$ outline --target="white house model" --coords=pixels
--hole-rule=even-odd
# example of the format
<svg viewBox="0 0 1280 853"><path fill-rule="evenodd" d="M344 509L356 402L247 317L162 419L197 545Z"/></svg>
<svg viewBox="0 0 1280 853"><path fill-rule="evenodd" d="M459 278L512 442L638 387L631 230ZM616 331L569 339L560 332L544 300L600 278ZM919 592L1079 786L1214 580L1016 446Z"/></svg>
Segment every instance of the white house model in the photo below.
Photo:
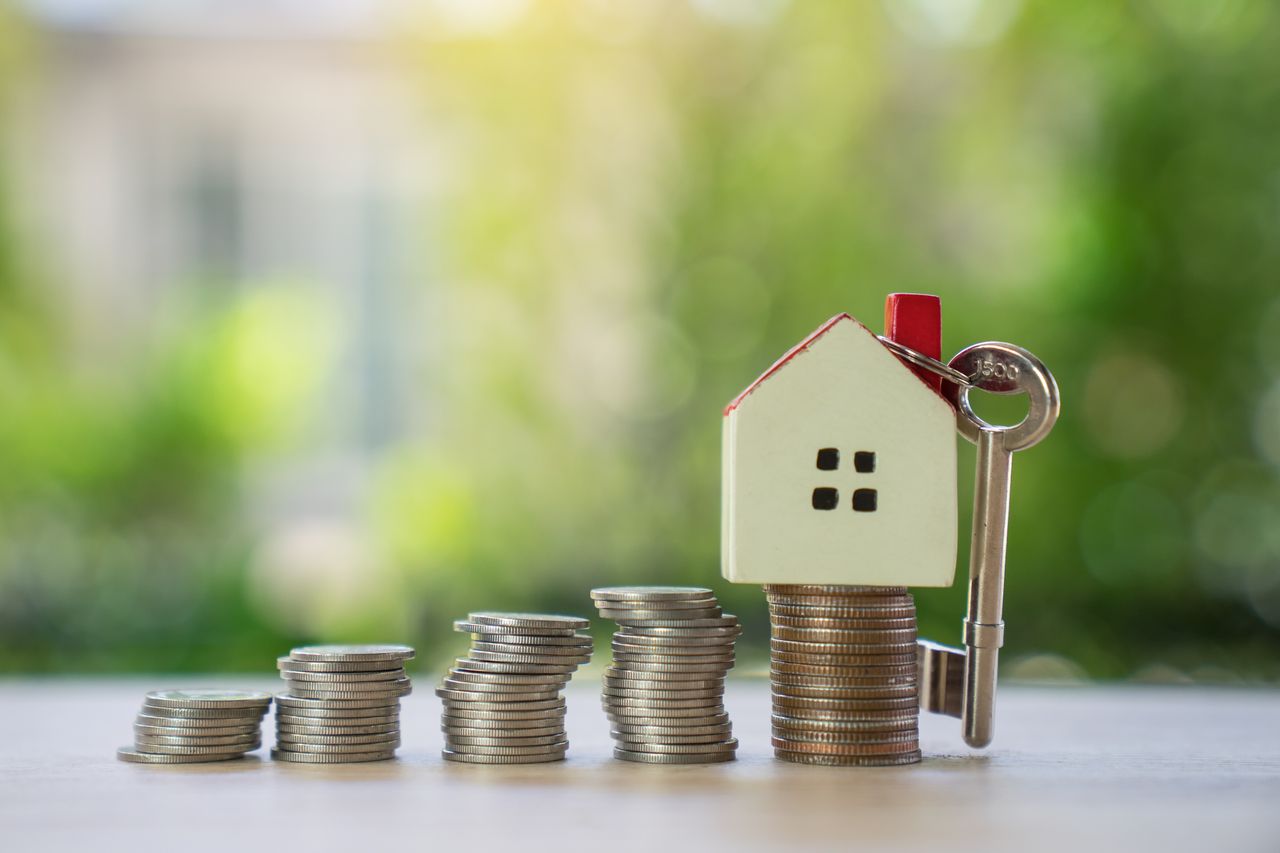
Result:
<svg viewBox="0 0 1280 853"><path fill-rule="evenodd" d="M723 444L722 573L731 582L940 587L952 584L956 561L957 524L955 412L932 385L893 355L870 330L846 313L828 321L785 355L725 409ZM940 343L940 318L935 297L899 295L890 298L890 311L921 308L939 325L931 339ZM891 322L888 337L919 349L894 334Z"/></svg>

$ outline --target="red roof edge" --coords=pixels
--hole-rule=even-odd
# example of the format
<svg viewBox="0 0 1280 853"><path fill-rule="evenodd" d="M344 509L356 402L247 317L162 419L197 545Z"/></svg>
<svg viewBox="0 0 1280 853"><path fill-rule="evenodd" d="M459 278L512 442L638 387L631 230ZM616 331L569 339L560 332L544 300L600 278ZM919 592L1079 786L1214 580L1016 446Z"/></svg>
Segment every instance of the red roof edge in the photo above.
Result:
<svg viewBox="0 0 1280 853"><path fill-rule="evenodd" d="M844 320L858 322L847 313L840 313L827 321L812 333L789 350L727 405L722 413L727 416L736 408L760 385L797 355L804 351L836 325Z"/></svg>

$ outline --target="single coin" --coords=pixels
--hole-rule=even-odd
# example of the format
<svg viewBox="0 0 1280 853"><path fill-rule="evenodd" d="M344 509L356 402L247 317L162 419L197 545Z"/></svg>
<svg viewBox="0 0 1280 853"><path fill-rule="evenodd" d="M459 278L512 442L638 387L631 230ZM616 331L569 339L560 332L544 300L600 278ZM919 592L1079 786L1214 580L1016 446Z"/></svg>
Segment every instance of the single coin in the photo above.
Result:
<svg viewBox="0 0 1280 853"><path fill-rule="evenodd" d="M145 696L145 704L151 707L187 710L201 709L214 710L249 709L265 711L271 701L271 694L266 692L223 689L200 689L165 690L148 692Z"/></svg>
<svg viewBox="0 0 1280 853"><path fill-rule="evenodd" d="M625 630L618 631L613 636L627 638L625 642L632 642L631 637L676 637L680 638L737 637L742 633L742 625L696 626L686 625L679 628L663 625L627 625Z"/></svg>
<svg viewBox="0 0 1280 853"><path fill-rule="evenodd" d="M796 618L809 619L825 619L845 621L894 622L901 620L916 621L916 608L912 606L862 608L855 605L836 607L827 607L808 605L770 604L769 611L771 620Z"/></svg>
<svg viewBox="0 0 1280 853"><path fill-rule="evenodd" d="M444 749L441 756L447 761L459 763L498 765L543 763L564 760L566 752L562 750L538 754L522 755L491 754L487 753L479 754L459 752L448 749Z"/></svg>
<svg viewBox="0 0 1280 853"><path fill-rule="evenodd" d="M400 745L399 737L391 739L367 743L357 743L343 744L333 743L325 744L305 743L293 741L278 741L273 752L282 752L316 754L344 754L392 751Z"/></svg>
<svg viewBox="0 0 1280 853"><path fill-rule="evenodd" d="M692 679L679 680L671 679L644 679L641 674L620 674L613 668L609 668L603 678L603 685L616 689L673 691L716 690L724 691L724 678Z"/></svg>
<svg viewBox="0 0 1280 853"><path fill-rule="evenodd" d="M441 730L447 738L480 738L498 741L513 741L510 745L529 745L520 742L527 739L549 738L554 739L563 738L565 731L563 725L553 726L532 727L513 729L501 729L442 725ZM490 745L501 745L496 743Z"/></svg>
<svg viewBox="0 0 1280 853"><path fill-rule="evenodd" d="M566 715L562 712L551 716L505 719L508 715L498 718L475 716L461 716L457 714L442 714L440 726L455 729L484 729L517 731L528 729L536 730L545 729L563 729Z"/></svg>
<svg viewBox="0 0 1280 853"><path fill-rule="evenodd" d="M320 753L285 751L277 749L273 749L270 756L275 760L296 763L329 764L342 763L357 763L386 760L395 758L395 750L370 751L354 753Z"/></svg>
<svg viewBox="0 0 1280 853"><path fill-rule="evenodd" d="M657 610L665 612L702 609L720 606L715 596L707 596L702 598L657 600L653 599L619 600L598 600L594 602L598 608L613 610L629 611L634 610Z"/></svg>
<svg viewBox="0 0 1280 853"><path fill-rule="evenodd" d="M522 704L526 702L537 702L555 700L559 695L559 690L512 693L492 693L479 690L441 687L434 691L436 696L442 699L458 701L488 701L492 702L500 697L507 704ZM472 689L478 685L468 685Z"/></svg>
<svg viewBox="0 0 1280 853"><path fill-rule="evenodd" d="M450 679L458 681L491 684L561 685L566 684L569 680L568 674L518 674L477 672L458 669L452 669L449 675Z"/></svg>
<svg viewBox="0 0 1280 853"><path fill-rule="evenodd" d="M260 721L265 715L265 711L250 709L185 709L154 706L144 703L140 710L141 715L160 717L177 720L198 719L217 720Z"/></svg>
<svg viewBox="0 0 1280 853"><path fill-rule="evenodd" d="M251 741L222 745L196 746L175 745L148 743L139 743L135 737L135 749L140 752L158 754L181 755L220 755L229 754L236 755L255 750L261 746L261 739L256 739Z"/></svg>
<svg viewBox="0 0 1280 853"><path fill-rule="evenodd" d="M722 752L670 754L633 751L621 748L615 748L613 754L616 759L638 763L675 765L676 764L696 764L729 762L735 760L737 752L732 750Z"/></svg>
<svg viewBox="0 0 1280 853"><path fill-rule="evenodd" d="M628 742L624 747L627 751L652 753L671 754L709 753L728 752L736 750L738 746L737 738L729 738L725 740L708 743L646 743Z"/></svg>
<svg viewBox="0 0 1280 853"><path fill-rule="evenodd" d="M508 748L563 746L567 748L568 742L567 737L561 733L553 735L512 738L503 738L467 736L446 734L445 742L450 749L458 749L465 752L467 747L499 748L501 750ZM516 754L501 751L497 754Z"/></svg>
<svg viewBox="0 0 1280 853"><path fill-rule="evenodd" d="M474 612L469 614L468 621L477 624L504 627L547 629L569 629L576 630L588 628L590 624L588 619L576 616L555 614L517 613L509 612Z"/></svg>
<svg viewBox="0 0 1280 853"><path fill-rule="evenodd" d="M397 699L412 694L412 687L408 685L398 687L392 691L362 691L306 689L298 686L299 683L291 682L289 686L290 695L299 698L307 698L326 701L335 700L362 700L368 698L389 699Z"/></svg>
<svg viewBox="0 0 1280 853"><path fill-rule="evenodd" d="M289 723L277 723L277 735L332 736L357 736L396 733L400 731L399 722L373 725L341 726L331 726L297 725Z"/></svg>
<svg viewBox="0 0 1280 853"><path fill-rule="evenodd" d="M445 698L442 705L446 708L456 708L475 711L494 712L532 712L554 710L563 710L566 706L564 697L557 694L555 697L543 700L503 701L481 698L475 698L475 694L470 694L462 698Z"/></svg>
<svg viewBox="0 0 1280 853"><path fill-rule="evenodd" d="M682 734L676 735L668 734L658 735L623 732L617 729L612 729L611 735L617 744L629 749L633 749L637 751L645 751L646 747L655 746L678 745L702 745L722 743L732 739L730 733L723 732L710 734L692 735Z"/></svg>
<svg viewBox="0 0 1280 853"><path fill-rule="evenodd" d="M917 667L915 663L892 666L837 666L791 663L773 660L770 668L771 676L834 678L844 678L867 679L876 678L917 680Z"/></svg>
<svg viewBox="0 0 1280 853"><path fill-rule="evenodd" d="M154 726L135 723L133 727L136 735L187 738L219 737L252 734L260 732L260 724L246 726L224 727L189 728L162 726Z"/></svg>
<svg viewBox="0 0 1280 853"><path fill-rule="evenodd" d="M468 654L468 659L477 661L548 667L556 667L558 671L575 671L578 665L589 661L589 655L579 659L570 658L553 659L549 656L539 656L510 653L489 652L472 649Z"/></svg>
<svg viewBox="0 0 1280 853"><path fill-rule="evenodd" d="M323 662L386 661L402 661L412 659L416 654L412 647L401 645L389 645L359 644L357 645L321 645L301 647L291 650L290 657L300 661Z"/></svg>
<svg viewBox="0 0 1280 853"><path fill-rule="evenodd" d="M553 744L537 746L479 746L450 743L447 748L451 753L462 754L477 754L515 756L540 755L555 753L564 753L569 745L567 739Z"/></svg>
<svg viewBox="0 0 1280 853"><path fill-rule="evenodd" d="M282 656L277 658L277 669L282 670L288 669L294 671L330 673L351 673L385 671L403 667L403 659L392 660L312 661L295 659L289 656Z"/></svg>
<svg viewBox="0 0 1280 853"><path fill-rule="evenodd" d="M296 751L326 751L321 747L377 745L367 748L386 749L394 748L400 745L400 737L398 732L379 734L330 736L306 735L284 732L279 733L277 739L278 748Z"/></svg>
<svg viewBox="0 0 1280 853"><path fill-rule="evenodd" d="M797 731L820 732L878 732L917 731L919 720L916 714L905 715L895 720L880 719L876 720L857 719L847 720L828 720L806 719L783 715L775 714L770 719L775 732Z"/></svg>
<svg viewBox="0 0 1280 853"><path fill-rule="evenodd" d="M558 662L554 664L522 662L479 660L471 658L461 658L456 660L453 669L464 671L518 674L548 674L571 675L578 670L580 664L569 659L562 659L570 662ZM550 658L540 659L538 660L550 660ZM497 653L487 653L491 656Z"/></svg>
<svg viewBox="0 0 1280 853"><path fill-rule="evenodd" d="M150 753L140 752L133 747L128 746L117 749L117 759L129 763L150 764L166 764L170 765L181 764L206 763L242 758L242 752L219 754L185 755Z"/></svg>
<svg viewBox="0 0 1280 853"><path fill-rule="evenodd" d="M152 714L140 713L135 718L135 725L188 729L196 730L203 729L242 728L257 729L261 726L262 718L255 714L250 717L225 717L205 718L175 717Z"/></svg>
<svg viewBox="0 0 1280 853"><path fill-rule="evenodd" d="M378 683L401 680L408 680L404 668L397 669L360 672L344 672L332 673L286 669L280 669L281 677L291 682L339 683L343 684L362 683Z"/></svg>
<svg viewBox="0 0 1280 853"><path fill-rule="evenodd" d="M590 596L594 601L661 601L698 599L711 597L714 593L708 588L685 586L616 586L591 589Z"/></svg>
<svg viewBox="0 0 1280 853"><path fill-rule="evenodd" d="M356 693L374 696L385 694L395 694L412 686L412 679L402 676L395 679L389 680L351 682L296 681L291 678L284 679L291 695L307 698L294 691L301 690L313 692L340 693Z"/></svg>
<svg viewBox="0 0 1280 853"><path fill-rule="evenodd" d="M682 619L658 618L652 619L636 618L614 619L617 623L631 630L638 629L661 629L665 628L682 630L719 628L726 629L735 628L741 631L737 616L733 614L724 614L716 617Z"/></svg>
<svg viewBox="0 0 1280 853"><path fill-rule="evenodd" d="M260 734L256 732L222 736L180 736L158 735L135 732L135 746L145 752L152 746L186 746L195 747L218 746L237 746L246 748L250 745L260 742Z"/></svg>
<svg viewBox="0 0 1280 853"><path fill-rule="evenodd" d="M450 676L442 679L441 688L446 689L491 694L506 694L511 695L513 700L518 700L520 695L557 692L568 680L551 683L504 683L476 682L457 679Z"/></svg>
<svg viewBox="0 0 1280 853"><path fill-rule="evenodd" d="M598 614L603 618L617 621L621 624L631 624L637 620L644 622L651 620L677 620L675 621L713 619L723 616L723 610L718 606L695 609L690 609L675 611L631 608L627 609L601 609Z"/></svg>
<svg viewBox="0 0 1280 853"><path fill-rule="evenodd" d="M459 632L485 636L492 635L522 636L530 638L542 636L553 637L574 637L576 627L550 627L542 628L525 625L503 625L479 623L467 620L456 620L453 624L454 630Z"/></svg>
<svg viewBox="0 0 1280 853"><path fill-rule="evenodd" d="M665 726L649 725L634 725L615 723L612 728L612 732L617 736L621 735L642 736L651 736L659 738L670 736L729 735L732 731L732 725L726 721L722 723L699 725Z"/></svg>
<svg viewBox="0 0 1280 853"><path fill-rule="evenodd" d="M919 750L901 755L870 756L824 755L792 752L785 750L775 749L775 757L792 763L827 766L872 767L900 766L919 763L922 758Z"/></svg>
<svg viewBox="0 0 1280 853"><path fill-rule="evenodd" d="M398 722L400 717L398 706L390 708L383 708L344 710L287 709L279 711L275 717L277 724L281 722L302 725L346 726L359 725L374 725Z"/></svg>
<svg viewBox="0 0 1280 853"><path fill-rule="evenodd" d="M361 709L384 708L399 709L399 698L395 696L382 696L376 695L355 699L302 697L286 693L276 695L277 708L291 709L286 713L296 713L298 709L356 710Z"/></svg>
<svg viewBox="0 0 1280 853"><path fill-rule="evenodd" d="M472 651L479 651L551 658L558 658L562 657L588 659L592 651L592 646L588 643L578 643L570 645L524 645L512 643L492 642L473 642L470 647Z"/></svg>
<svg viewBox="0 0 1280 853"><path fill-rule="evenodd" d="M516 633L502 633L476 632L471 634L472 643L490 643L507 645L530 646L538 646L541 653L543 646L559 646L580 647L588 650L593 647L594 641L590 634L576 633L569 635L523 635Z"/></svg>

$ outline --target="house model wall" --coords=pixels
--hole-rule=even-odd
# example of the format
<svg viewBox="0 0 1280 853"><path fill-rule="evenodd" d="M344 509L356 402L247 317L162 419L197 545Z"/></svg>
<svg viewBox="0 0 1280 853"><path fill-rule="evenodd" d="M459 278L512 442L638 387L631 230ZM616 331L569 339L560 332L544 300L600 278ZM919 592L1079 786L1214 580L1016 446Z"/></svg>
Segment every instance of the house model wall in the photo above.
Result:
<svg viewBox="0 0 1280 853"><path fill-rule="evenodd" d="M950 586L954 579L957 534L955 414L940 394L884 347L873 333L846 313L834 317L793 349L725 409L723 450L722 573L728 581L747 583L807 583L894 586Z"/></svg>

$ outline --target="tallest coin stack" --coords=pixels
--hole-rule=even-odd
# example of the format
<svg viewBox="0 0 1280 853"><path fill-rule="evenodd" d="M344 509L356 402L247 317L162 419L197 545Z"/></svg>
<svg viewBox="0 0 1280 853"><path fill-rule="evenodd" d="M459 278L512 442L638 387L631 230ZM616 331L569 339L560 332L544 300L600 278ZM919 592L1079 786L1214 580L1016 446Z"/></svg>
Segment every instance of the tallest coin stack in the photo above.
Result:
<svg viewBox="0 0 1280 853"><path fill-rule="evenodd" d="M829 585L765 585L771 624L772 741L777 758L797 763L848 766L906 765L919 762L916 644L916 618L914 600L904 587L869 587Z"/></svg>

